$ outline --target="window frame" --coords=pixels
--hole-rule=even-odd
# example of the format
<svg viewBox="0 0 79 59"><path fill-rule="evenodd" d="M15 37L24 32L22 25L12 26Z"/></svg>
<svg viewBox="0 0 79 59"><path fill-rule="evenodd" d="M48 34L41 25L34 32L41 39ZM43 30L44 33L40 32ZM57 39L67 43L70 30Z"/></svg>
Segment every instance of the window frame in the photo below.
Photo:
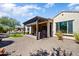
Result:
<svg viewBox="0 0 79 59"><path fill-rule="evenodd" d="M68 20L68 21L61 21L61 22L56 22L56 33L57 31L62 31L60 30L60 23L62 23L62 22L67 22L67 32L63 34L73 34L73 20ZM72 21L72 27L71 27L72 28L72 33L69 33L69 25L68 25L70 21ZM58 28L57 28L58 25ZM57 24L57 23L59 23ZM57 30L58 29L58 30Z"/></svg>

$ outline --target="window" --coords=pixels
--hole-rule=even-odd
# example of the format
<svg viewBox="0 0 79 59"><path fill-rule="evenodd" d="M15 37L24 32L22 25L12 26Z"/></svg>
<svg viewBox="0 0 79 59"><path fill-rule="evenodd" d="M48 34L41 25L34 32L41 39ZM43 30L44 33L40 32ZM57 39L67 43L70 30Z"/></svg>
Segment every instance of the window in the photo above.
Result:
<svg viewBox="0 0 79 59"><path fill-rule="evenodd" d="M73 21L68 21L68 33L72 34L73 32Z"/></svg>
<svg viewBox="0 0 79 59"><path fill-rule="evenodd" d="M72 34L73 32L73 21L72 20L70 21L58 22L56 24L56 33L58 31L62 31L63 33L67 33Z"/></svg>
<svg viewBox="0 0 79 59"><path fill-rule="evenodd" d="M64 32L62 33L67 33L67 22L60 22L60 31Z"/></svg>

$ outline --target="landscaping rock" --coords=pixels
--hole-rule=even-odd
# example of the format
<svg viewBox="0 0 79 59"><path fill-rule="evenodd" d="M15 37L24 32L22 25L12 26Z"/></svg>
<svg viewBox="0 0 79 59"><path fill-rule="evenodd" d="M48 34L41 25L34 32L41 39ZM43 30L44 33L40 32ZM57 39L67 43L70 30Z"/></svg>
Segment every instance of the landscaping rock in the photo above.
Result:
<svg viewBox="0 0 79 59"><path fill-rule="evenodd" d="M5 53L5 49L4 48L0 48L0 56L4 54Z"/></svg>

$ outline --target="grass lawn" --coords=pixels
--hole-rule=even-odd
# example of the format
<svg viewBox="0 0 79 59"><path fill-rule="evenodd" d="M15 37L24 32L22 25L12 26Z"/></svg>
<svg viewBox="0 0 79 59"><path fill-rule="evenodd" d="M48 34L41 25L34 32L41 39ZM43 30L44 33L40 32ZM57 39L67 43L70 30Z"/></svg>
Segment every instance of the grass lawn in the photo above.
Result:
<svg viewBox="0 0 79 59"><path fill-rule="evenodd" d="M14 33L16 34L10 34L9 38L10 37L14 38L23 37L23 34L19 33Z"/></svg>

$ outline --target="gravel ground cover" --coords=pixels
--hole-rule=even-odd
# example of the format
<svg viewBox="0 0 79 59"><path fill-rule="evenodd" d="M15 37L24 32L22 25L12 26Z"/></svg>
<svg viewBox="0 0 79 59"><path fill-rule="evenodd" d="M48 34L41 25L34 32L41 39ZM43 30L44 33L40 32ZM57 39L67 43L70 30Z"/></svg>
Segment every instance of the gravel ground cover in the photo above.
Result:
<svg viewBox="0 0 79 59"><path fill-rule="evenodd" d="M6 49L6 51L10 53L10 56L29 56L29 53L32 52L33 52L39 49L44 49L45 51L45 49L49 52L53 49L51 48L56 48L61 47L61 48L66 50L67 51L72 51L74 57L75 56L79 56L79 44L75 43L75 41L68 39L65 38L63 41L57 40L57 38L56 37L46 38L38 40L31 38L33 37L23 36L25 37L13 38L7 38L2 41L7 41L9 44L2 46L2 47ZM1 42L0 45L1 47ZM9 43L10 42L12 43ZM4 44L4 43L3 42L3 44Z"/></svg>

